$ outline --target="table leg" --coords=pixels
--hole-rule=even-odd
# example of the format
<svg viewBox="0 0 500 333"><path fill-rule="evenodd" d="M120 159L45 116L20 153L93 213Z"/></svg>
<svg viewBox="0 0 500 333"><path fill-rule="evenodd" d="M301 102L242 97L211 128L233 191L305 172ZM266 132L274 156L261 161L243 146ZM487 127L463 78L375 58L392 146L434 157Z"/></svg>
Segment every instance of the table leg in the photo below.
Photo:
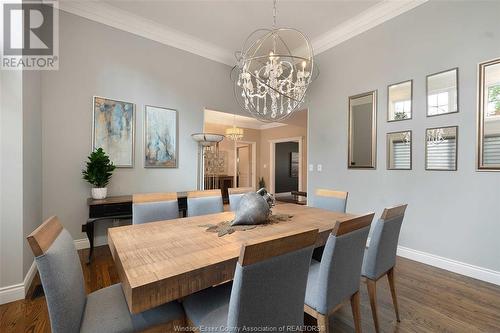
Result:
<svg viewBox="0 0 500 333"><path fill-rule="evenodd" d="M88 265L91 261L92 256L94 247L94 221L92 220L88 220L86 224L86 228L85 228L87 236L89 240L90 246L89 250L88 263Z"/></svg>

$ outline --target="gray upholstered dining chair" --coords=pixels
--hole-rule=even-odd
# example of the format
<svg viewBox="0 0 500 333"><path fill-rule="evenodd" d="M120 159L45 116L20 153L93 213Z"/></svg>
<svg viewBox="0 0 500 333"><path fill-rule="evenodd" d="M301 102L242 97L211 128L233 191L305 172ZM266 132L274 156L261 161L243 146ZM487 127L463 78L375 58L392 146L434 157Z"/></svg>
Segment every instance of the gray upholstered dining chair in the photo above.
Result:
<svg viewBox="0 0 500 333"><path fill-rule="evenodd" d="M86 295L82 270L79 258L73 240L68 231L63 228L56 216L48 219L31 234L27 238L35 257L41 281L43 286L48 307L52 333L85 332L93 333L98 332L134 332L149 329L169 330L174 328L174 325L182 325L186 322L181 304L174 302L168 303L139 314L130 313L120 284L115 284Z"/></svg>
<svg viewBox="0 0 500 333"><path fill-rule="evenodd" d="M407 204L385 209L380 219L375 222L371 236L369 246L365 252L362 270L362 275L366 278L367 286L376 332L380 332L377 311L376 292L376 282L381 278L387 275L388 280L396 316L398 322L400 321L395 286L394 268L396 260L397 247L401 227Z"/></svg>
<svg viewBox="0 0 500 333"><path fill-rule="evenodd" d="M249 192L253 192L253 188L249 187L239 187L237 188L229 188L228 190L230 209L232 211L236 211L237 209L242 196L247 193Z"/></svg>
<svg viewBox="0 0 500 333"><path fill-rule="evenodd" d="M133 224L140 224L150 222L179 218L179 210L177 197L177 193L173 192L174 193L158 193L136 194L133 195L133 211L132 220Z"/></svg>
<svg viewBox="0 0 500 333"><path fill-rule="evenodd" d="M320 208L341 213L345 213L347 204L348 192L324 189L316 189L315 194L314 207ZM313 253L313 258L318 261L321 261L323 250L324 252L324 246L315 249Z"/></svg>
<svg viewBox="0 0 500 333"><path fill-rule="evenodd" d="M209 214L224 212L221 190L219 188L214 190L196 191L192 191L187 193L187 217Z"/></svg>
<svg viewBox="0 0 500 333"><path fill-rule="evenodd" d="M324 189L317 189L315 193L316 197L314 201L314 205L315 207L333 211L345 213L346 209L348 196L348 192Z"/></svg>
<svg viewBox="0 0 500 333"><path fill-rule="evenodd" d="M320 332L329 332L329 316L340 308L345 300L350 299L356 332L361 332L360 305L359 291L363 258L366 243L374 213L371 213L340 222L337 221L326 243L321 262L313 260L310 267L306 293L304 311L317 319Z"/></svg>
<svg viewBox="0 0 500 333"><path fill-rule="evenodd" d="M197 327L204 327L213 332L237 331L243 327L257 331L263 328L276 329L285 327L286 332L303 325L304 316L303 312L305 291L309 266L313 249L318 233L317 229L289 235L281 238L276 238L257 243L243 245L236 268L233 282L210 288L189 296L182 302L189 322Z"/></svg>

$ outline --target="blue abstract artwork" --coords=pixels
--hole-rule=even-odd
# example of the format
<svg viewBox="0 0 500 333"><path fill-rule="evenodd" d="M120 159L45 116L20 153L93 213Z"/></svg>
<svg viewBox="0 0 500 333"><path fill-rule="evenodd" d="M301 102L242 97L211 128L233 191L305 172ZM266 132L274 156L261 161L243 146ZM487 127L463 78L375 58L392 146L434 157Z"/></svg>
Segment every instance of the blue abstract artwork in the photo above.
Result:
<svg viewBox="0 0 500 333"><path fill-rule="evenodd" d="M176 168L178 159L177 152L177 111L170 109L151 106L145 106L145 158L144 167Z"/></svg>
<svg viewBox="0 0 500 333"><path fill-rule="evenodd" d="M118 167L133 167L134 151L134 133L135 107L133 103L126 102L99 97L94 97L94 104L93 121L94 125L93 132L93 149L101 148L110 156L110 160Z"/></svg>

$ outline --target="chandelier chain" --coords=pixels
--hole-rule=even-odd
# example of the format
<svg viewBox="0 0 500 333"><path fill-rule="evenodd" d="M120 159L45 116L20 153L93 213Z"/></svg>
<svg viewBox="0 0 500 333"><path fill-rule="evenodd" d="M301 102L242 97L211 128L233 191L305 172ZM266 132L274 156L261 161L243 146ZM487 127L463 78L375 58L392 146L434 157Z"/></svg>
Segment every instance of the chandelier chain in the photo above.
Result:
<svg viewBox="0 0 500 333"><path fill-rule="evenodd" d="M277 24L277 0L273 0L273 28L276 28Z"/></svg>

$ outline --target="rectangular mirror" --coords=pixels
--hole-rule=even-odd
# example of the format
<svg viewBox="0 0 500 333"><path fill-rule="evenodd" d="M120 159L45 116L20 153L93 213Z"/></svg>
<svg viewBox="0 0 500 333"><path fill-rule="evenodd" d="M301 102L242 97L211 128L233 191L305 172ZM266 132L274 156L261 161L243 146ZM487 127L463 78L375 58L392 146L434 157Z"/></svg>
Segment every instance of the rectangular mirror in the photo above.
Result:
<svg viewBox="0 0 500 333"><path fill-rule="evenodd" d="M440 170L453 171L457 170L457 153L458 131L458 125L449 127L431 128L426 130L426 139L425 160L426 170Z"/></svg>
<svg viewBox="0 0 500 333"><path fill-rule="evenodd" d="M349 103L348 154L348 168L364 168L375 169L376 165L376 91L369 92L349 97Z"/></svg>
<svg viewBox="0 0 500 333"><path fill-rule="evenodd" d="M445 114L458 112L458 68L453 69L426 76L427 80L426 84L427 88L427 116L435 116Z"/></svg>
<svg viewBox="0 0 500 333"><path fill-rule="evenodd" d="M388 121L395 121L411 119L412 117L412 79L407 81L391 85L388 86Z"/></svg>
<svg viewBox="0 0 500 333"><path fill-rule="evenodd" d="M488 170L500 170L500 58L483 63L479 65L479 92L478 109L479 115L478 144L478 168Z"/></svg>
<svg viewBox="0 0 500 333"><path fill-rule="evenodd" d="M412 170L412 131L402 131L398 132L387 133L387 170Z"/></svg>

